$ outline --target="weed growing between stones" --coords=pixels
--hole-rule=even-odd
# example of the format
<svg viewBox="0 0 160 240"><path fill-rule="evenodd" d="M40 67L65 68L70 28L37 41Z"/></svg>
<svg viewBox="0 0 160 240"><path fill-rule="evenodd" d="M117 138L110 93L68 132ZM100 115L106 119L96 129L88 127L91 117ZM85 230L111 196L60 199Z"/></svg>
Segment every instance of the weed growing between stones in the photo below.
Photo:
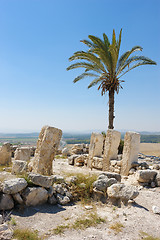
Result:
<svg viewBox="0 0 160 240"><path fill-rule="evenodd" d="M13 235L13 239L14 238L18 240L40 240L42 239L38 237L38 235L37 231L32 231L28 229L14 229Z"/></svg>
<svg viewBox="0 0 160 240"><path fill-rule="evenodd" d="M71 187L73 198L76 201L80 200L83 203L88 203L92 201L91 196L92 198L93 188L93 182L96 181L97 177L96 175L92 175L92 176L82 174L78 174L76 175L77 179L74 183L70 184L72 185Z"/></svg>
<svg viewBox="0 0 160 240"><path fill-rule="evenodd" d="M60 225L56 227L53 231L54 234L56 235L64 233L64 232L68 227L69 229L69 225Z"/></svg>
<svg viewBox="0 0 160 240"><path fill-rule="evenodd" d="M119 234L117 233L122 232L122 228L124 228L124 225L119 222L116 222L110 226L110 229L114 230L115 234Z"/></svg>

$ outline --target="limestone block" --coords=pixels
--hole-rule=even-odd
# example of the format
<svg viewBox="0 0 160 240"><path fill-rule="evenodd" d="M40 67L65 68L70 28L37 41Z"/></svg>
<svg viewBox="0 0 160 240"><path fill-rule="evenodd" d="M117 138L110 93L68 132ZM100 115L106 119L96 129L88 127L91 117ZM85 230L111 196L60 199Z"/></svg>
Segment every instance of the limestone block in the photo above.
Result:
<svg viewBox="0 0 160 240"><path fill-rule="evenodd" d="M34 206L43 204L47 202L48 198L48 193L46 189L41 187L36 187L30 188L32 187L28 187L23 191L22 196L24 200L26 205L29 206Z"/></svg>
<svg viewBox="0 0 160 240"><path fill-rule="evenodd" d="M93 157L92 166L93 168L97 169L102 170L103 158L101 157Z"/></svg>
<svg viewBox="0 0 160 240"><path fill-rule="evenodd" d="M115 159L113 160L117 159L118 153L118 147L120 142L121 134L120 132L113 130L109 129L107 132L105 142L104 150L103 165L103 171L105 171L109 170L110 162L110 160Z"/></svg>
<svg viewBox="0 0 160 240"><path fill-rule="evenodd" d="M30 173L28 176L30 180L31 180L33 184L43 187L48 188L53 184L53 179L52 177L40 175L41 174Z"/></svg>
<svg viewBox="0 0 160 240"><path fill-rule="evenodd" d="M145 183L150 183L155 180L157 173L156 171L152 170L139 170L136 175L138 182Z"/></svg>
<svg viewBox="0 0 160 240"><path fill-rule="evenodd" d="M140 145L140 134L135 132L126 132L124 140L124 146L122 159L121 174L127 176L131 167L132 163L133 162L137 162L138 158L139 149Z"/></svg>
<svg viewBox="0 0 160 240"><path fill-rule="evenodd" d="M103 152L104 140L104 136L102 134L96 133L92 133L89 147L89 157L87 166L90 168L92 168L93 157L102 157Z"/></svg>
<svg viewBox="0 0 160 240"><path fill-rule="evenodd" d="M12 194L18 193L19 192L25 188L26 188L27 185L27 181L23 178L14 178L16 179L5 180L3 184L1 185L3 185L2 189L3 193Z"/></svg>
<svg viewBox="0 0 160 240"><path fill-rule="evenodd" d="M7 164L11 163L11 157L12 153L10 145L10 143L4 143L0 148L0 165L9 165Z"/></svg>
<svg viewBox="0 0 160 240"><path fill-rule="evenodd" d="M48 126L44 126L41 131L39 137L37 144L37 147L35 152L35 156L31 162L30 163L30 167L34 173L38 173L44 175L51 175L52 173L52 162L57 151L60 143L60 140L62 136L62 131L59 129L52 127Z"/></svg>
<svg viewBox="0 0 160 240"><path fill-rule="evenodd" d="M12 195L14 200L18 203L21 204L23 204L23 200L20 194L18 193Z"/></svg>
<svg viewBox="0 0 160 240"><path fill-rule="evenodd" d="M29 161L30 159L31 152L31 148L27 147L18 147L15 152L14 159L16 160L20 160Z"/></svg>
<svg viewBox="0 0 160 240"><path fill-rule="evenodd" d="M27 170L27 162L22 160L14 160L12 166L12 174L22 174L26 172Z"/></svg>
<svg viewBox="0 0 160 240"><path fill-rule="evenodd" d="M14 207L14 203L12 198L11 195L2 193L1 195L0 193L0 210L9 210L13 208Z"/></svg>
<svg viewBox="0 0 160 240"><path fill-rule="evenodd" d="M133 186L127 186L123 184L119 183L115 183L117 184L114 184L107 188L107 193L110 199L111 198L118 198L122 200L132 200L136 198L139 194L139 193L135 187Z"/></svg>

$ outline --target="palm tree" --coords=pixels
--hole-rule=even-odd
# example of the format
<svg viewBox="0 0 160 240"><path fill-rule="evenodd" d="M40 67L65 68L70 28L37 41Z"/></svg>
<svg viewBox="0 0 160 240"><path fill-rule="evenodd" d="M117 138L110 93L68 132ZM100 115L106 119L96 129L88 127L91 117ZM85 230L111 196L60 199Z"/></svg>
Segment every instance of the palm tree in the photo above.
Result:
<svg viewBox="0 0 160 240"><path fill-rule="evenodd" d="M112 40L111 44L105 32L103 35L103 39L101 39L92 35L88 36L89 40L84 40L80 41L89 47L87 51L78 51L73 54L69 59L70 61L77 60L83 60L70 65L67 70L78 68L84 68L84 72L75 78L73 82L75 83L87 76L94 77L93 81L89 84L88 88L91 88L93 86L98 85L98 90L102 89L101 90L101 96L108 92L109 94L109 124L108 129L114 129L113 123L114 117L115 119L114 112L114 98L115 92L118 94L120 88L122 88L121 83L125 81L119 79L131 70L139 66L144 65L156 65L156 62L146 57L142 56L136 56L138 55L131 56L134 52L138 51L142 51L142 47L136 46L119 57L119 53L120 49L122 28L119 35L119 37L116 41L115 31L113 29Z"/></svg>

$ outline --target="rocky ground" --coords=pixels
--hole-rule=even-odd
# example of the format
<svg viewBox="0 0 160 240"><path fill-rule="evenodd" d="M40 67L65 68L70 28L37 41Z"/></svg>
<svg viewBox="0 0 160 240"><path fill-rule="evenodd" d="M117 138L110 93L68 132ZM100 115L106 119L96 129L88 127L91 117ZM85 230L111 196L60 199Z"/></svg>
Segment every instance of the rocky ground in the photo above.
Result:
<svg viewBox="0 0 160 240"><path fill-rule="evenodd" d="M127 206L121 206L121 208L105 204L95 202L88 207L79 203L71 204L67 206L55 205L54 206L47 204L42 206L30 207L23 209L13 211L11 215L12 218L16 224L15 228L26 228L34 230L38 230L40 236L47 240L80 240L84 239L88 240L92 239L101 240L136 240L143 239L144 235L141 233L144 232L154 237L160 238L160 214L153 213L152 207L155 206L160 207L160 187L148 188L137 185L134 174L126 178L122 178L122 181L127 185L136 185L139 190L139 196ZM90 215L90 213L97 213L97 215L105 220L105 222L97 225L97 226L81 229L66 228L62 234L58 235L54 234L54 229L61 225L73 225L77 219L84 219L85 217ZM56 159L53 165L54 173L62 175L69 173L75 174L80 172L85 173L93 174L93 173L98 175L101 171L93 170L89 170L85 167L76 167L69 165L66 159Z"/></svg>

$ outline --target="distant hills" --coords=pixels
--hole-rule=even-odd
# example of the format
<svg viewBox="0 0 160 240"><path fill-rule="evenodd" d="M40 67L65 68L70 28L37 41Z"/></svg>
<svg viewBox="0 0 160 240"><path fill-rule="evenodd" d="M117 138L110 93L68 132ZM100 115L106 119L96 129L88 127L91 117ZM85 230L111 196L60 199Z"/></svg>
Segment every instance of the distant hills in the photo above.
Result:
<svg viewBox="0 0 160 240"><path fill-rule="evenodd" d="M11 142L17 140L18 142L31 141L31 142L34 141L36 142L39 135L39 133L38 132L34 132L32 133L0 133L0 142L4 142L6 140L7 142L7 140ZM63 135L63 140L67 142L68 143L73 143L71 144L78 143L88 143L90 142L91 132L85 133L68 133L64 132ZM141 142L156 143L160 143L160 132L153 132L141 131L143 132L139 132L141 136ZM121 132L121 138L124 139L125 132Z"/></svg>

